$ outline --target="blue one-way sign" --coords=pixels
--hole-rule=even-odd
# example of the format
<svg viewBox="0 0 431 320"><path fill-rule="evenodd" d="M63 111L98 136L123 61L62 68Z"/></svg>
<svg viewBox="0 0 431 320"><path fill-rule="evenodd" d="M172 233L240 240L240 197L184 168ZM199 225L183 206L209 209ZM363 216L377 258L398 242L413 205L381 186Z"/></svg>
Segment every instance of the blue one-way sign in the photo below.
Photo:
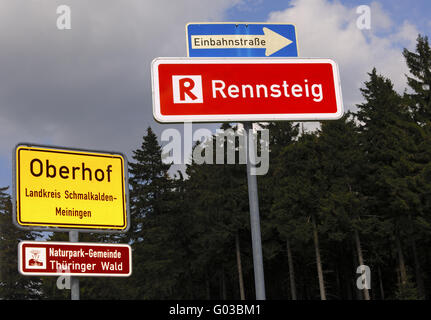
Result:
<svg viewBox="0 0 431 320"><path fill-rule="evenodd" d="M294 25L290 24L250 23L230 23L189 23L186 25L187 45L187 55L190 57L298 57L298 52L296 30Z"/></svg>

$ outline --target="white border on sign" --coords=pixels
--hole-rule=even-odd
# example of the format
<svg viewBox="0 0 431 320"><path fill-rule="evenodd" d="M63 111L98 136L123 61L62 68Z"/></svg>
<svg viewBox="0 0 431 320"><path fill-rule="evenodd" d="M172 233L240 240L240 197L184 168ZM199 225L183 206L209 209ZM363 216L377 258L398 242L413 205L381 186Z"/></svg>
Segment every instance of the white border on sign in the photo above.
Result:
<svg viewBox="0 0 431 320"><path fill-rule="evenodd" d="M263 25L268 26L272 25L274 26L285 25L289 25L294 27L296 43L297 51L298 56L300 56L299 49L298 38L296 24L292 23L281 23L261 22L190 22L185 25L186 38L186 43L187 57L189 57L189 35L188 26L191 25L216 25L225 24L246 25Z"/></svg>
<svg viewBox="0 0 431 320"><path fill-rule="evenodd" d="M21 241L18 245L18 270L20 274L30 276L67 276L92 277L90 276L99 277L127 277L131 276L132 272L132 253L131 246L126 244L95 243L77 242L62 242L40 241ZM45 272L38 271L30 272L25 272L23 269L23 264L26 262L22 260L22 247L24 244L41 245L45 246L50 245L65 245L80 246L84 245L93 246L100 246L117 248L120 247L127 247L129 254L129 273L125 274L96 273L84 273L62 272L49 273Z"/></svg>
<svg viewBox="0 0 431 320"><path fill-rule="evenodd" d="M235 58L202 58L198 57L188 58L170 58L160 57L153 60L151 64L152 87L153 107L153 115L156 121L163 123L202 122L238 122L251 121L255 122L276 121L309 121L336 120L341 118L344 113L339 72L337 64L334 60L325 58ZM162 115L160 109L160 97L158 67L162 64L190 64L188 63L199 64L259 64L263 63L268 64L285 64L302 63L306 64L310 63L327 63L331 64L334 78L334 84L336 99L337 111L333 113L279 114L261 114L239 115L226 114L212 115Z"/></svg>

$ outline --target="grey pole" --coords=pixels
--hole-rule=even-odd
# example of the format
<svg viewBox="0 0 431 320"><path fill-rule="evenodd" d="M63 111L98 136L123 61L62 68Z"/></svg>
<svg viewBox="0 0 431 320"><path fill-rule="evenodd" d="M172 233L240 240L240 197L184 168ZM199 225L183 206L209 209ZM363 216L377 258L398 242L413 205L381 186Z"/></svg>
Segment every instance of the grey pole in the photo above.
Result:
<svg viewBox="0 0 431 320"><path fill-rule="evenodd" d="M79 293L79 278L77 277L70 277L71 284L70 282L71 288L71 300L79 300L80 298ZM78 231L69 231L69 241L72 242L79 242L79 235Z"/></svg>
<svg viewBox="0 0 431 320"><path fill-rule="evenodd" d="M265 289L264 276L263 261L260 226L259 207L257 181L256 174L252 175L252 169L256 164L256 151L253 139L253 130L251 122L244 122L244 128L247 135L248 146L247 167L247 175L249 199L250 215L250 220L252 240L253 259L255 282L256 300L265 300Z"/></svg>

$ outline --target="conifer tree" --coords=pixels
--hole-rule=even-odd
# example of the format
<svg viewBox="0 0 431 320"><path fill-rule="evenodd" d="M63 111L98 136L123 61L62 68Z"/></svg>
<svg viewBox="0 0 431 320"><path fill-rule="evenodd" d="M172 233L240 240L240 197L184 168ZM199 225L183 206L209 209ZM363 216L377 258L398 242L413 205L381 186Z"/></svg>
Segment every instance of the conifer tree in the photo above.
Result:
<svg viewBox="0 0 431 320"><path fill-rule="evenodd" d="M284 251L287 258L287 264L289 279L290 296L293 301L297 299L294 256L295 248L292 247L292 240L287 233L282 231L285 225L279 223L278 217L271 208L274 202L275 191L278 187L281 176L276 171L278 160L283 150L295 141L299 133L299 124L292 124L291 122L283 121L281 122L273 122L263 126L265 129L269 130L269 169L266 175L258 177L259 195L259 204L261 213L263 217L261 221L262 227L262 232L268 240L265 242L265 251L267 256L272 257L275 265L280 265L280 260L275 258L279 255L283 255Z"/></svg>
<svg viewBox="0 0 431 320"><path fill-rule="evenodd" d="M299 138L297 142L285 148L278 160L275 174L281 178L275 192L275 197L272 209L273 213L276 217L280 232L285 238L293 239L289 242L303 242L312 243L314 247L314 257L317 270L318 285L321 299L326 301L326 292L323 271L321 249L319 241L320 207L321 195L325 187L326 180L322 174L321 159L317 141L318 137L316 133L305 133Z"/></svg>
<svg viewBox="0 0 431 320"><path fill-rule="evenodd" d="M427 174L431 166L431 61L431 50L427 36L418 35L415 52L404 49L403 54L410 72L407 76L407 83L411 90L411 93L405 93L406 101L413 113L413 117L422 129L415 142L418 147L418 152L415 157L420 166L420 171L417 175L416 180L417 186L416 191L421 197L421 205L415 216L409 216L413 231L410 237L410 242L415 265L415 271L419 294L422 298L426 297L420 256L426 256L428 251L417 247L418 239L430 236L429 230L430 218L427 218L427 214L430 210L428 203L429 195L429 186ZM418 231L425 232L423 235L419 235ZM424 249L429 246L423 246Z"/></svg>
<svg viewBox="0 0 431 320"><path fill-rule="evenodd" d="M407 65L412 76L407 75L407 83L414 93L406 94L410 100L410 106L416 121L421 124L424 124L431 121L431 49L428 41L428 37L419 35L417 36L416 52L411 52L406 49L403 50L403 54L406 60Z"/></svg>
<svg viewBox="0 0 431 320"><path fill-rule="evenodd" d="M364 265L364 260L360 238L367 228L363 226L376 224L376 219L364 216L364 204L366 201L361 189L361 182L363 177L364 167L364 153L361 151L358 137L357 128L351 113L346 113L341 119L334 121L327 121L322 123L321 130L319 137L319 145L322 152L322 169L328 182L328 190L323 196L321 209L322 213L322 233L327 234L330 241L342 244L353 240L357 255L357 265ZM370 300L369 290L365 288L363 292L365 300Z"/></svg>
<svg viewBox="0 0 431 320"><path fill-rule="evenodd" d="M175 260L181 251L177 250L174 230L176 226L175 221L179 214L176 210L175 199L173 195L173 185L168 172L170 165L162 162L161 153L161 148L153 131L149 126L140 148L133 152L133 161L129 162L129 170L131 224L128 235L128 242L132 244L135 268L129 281L135 289L135 298L144 298L161 299L171 297L174 289L176 276L181 270Z"/></svg>
<svg viewBox="0 0 431 320"><path fill-rule="evenodd" d="M226 278L236 278L238 284L234 298L238 299L248 296L244 283L244 274L248 273L250 265L243 257L245 253L249 252L250 238L248 223L248 201L246 185L245 166L238 163L239 155L243 150L241 145L236 145L234 153L236 159L235 163L227 164L227 148L234 147L236 137L240 137L242 133L238 131L238 127L232 127L228 124L223 124L224 133L215 134L202 146L196 145L194 149L194 155L197 149L213 151L211 157L213 163L205 163L199 164L194 161L187 167L188 181L186 182L187 194L192 197L191 202L191 210L194 216L194 231L196 235L192 241L191 246L195 260L193 269L202 279L209 289L212 283L216 283L220 290L219 298L227 297L226 288ZM211 290L207 290L206 298L212 298ZM224 154L219 155L218 164L216 152L217 149ZM196 270L197 265L201 265L200 270Z"/></svg>
<svg viewBox="0 0 431 320"><path fill-rule="evenodd" d="M408 231L405 227L410 225L408 216L415 213L419 202L418 195L414 189L414 177L417 172L418 168L411 155L418 153L415 142L419 133L417 125L412 119L409 112L401 97L394 91L392 82L382 76L378 75L375 68L369 74L370 80L365 83L365 88L360 89L366 101L359 105L357 115L362 124L360 130L363 149L366 154L366 176L363 189L367 198L368 213L378 215L381 219L391 223L392 228L391 233L393 247L398 258L401 288L408 287L408 272L404 256L404 242L408 236Z"/></svg>

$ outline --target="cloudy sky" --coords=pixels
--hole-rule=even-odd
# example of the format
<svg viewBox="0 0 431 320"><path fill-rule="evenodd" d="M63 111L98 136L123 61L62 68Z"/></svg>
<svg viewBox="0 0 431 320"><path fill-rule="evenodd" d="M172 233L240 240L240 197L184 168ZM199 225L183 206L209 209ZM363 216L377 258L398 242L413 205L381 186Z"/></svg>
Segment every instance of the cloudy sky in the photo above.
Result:
<svg viewBox="0 0 431 320"><path fill-rule="evenodd" d="M0 8L0 186L11 186L12 150L19 141L89 149L122 151L131 161L131 151L139 147L147 127L151 126L159 136L164 129L181 126L155 123L152 114L150 63L156 57L184 57L186 53L185 25L189 22L279 22L296 24L300 56L333 58L339 64L345 109L351 109L362 100L359 89L374 65L379 72L391 79L400 93L404 90L407 70L401 53L403 47L413 51L418 33L431 36L431 0L382 0L378 1L328 0L147 0L1 0ZM59 5L68 5L71 10L71 30L57 30L57 10ZM355 11L359 5L368 5L371 9L371 29L361 29L356 26L359 14ZM195 129L203 126L195 123Z"/></svg>

